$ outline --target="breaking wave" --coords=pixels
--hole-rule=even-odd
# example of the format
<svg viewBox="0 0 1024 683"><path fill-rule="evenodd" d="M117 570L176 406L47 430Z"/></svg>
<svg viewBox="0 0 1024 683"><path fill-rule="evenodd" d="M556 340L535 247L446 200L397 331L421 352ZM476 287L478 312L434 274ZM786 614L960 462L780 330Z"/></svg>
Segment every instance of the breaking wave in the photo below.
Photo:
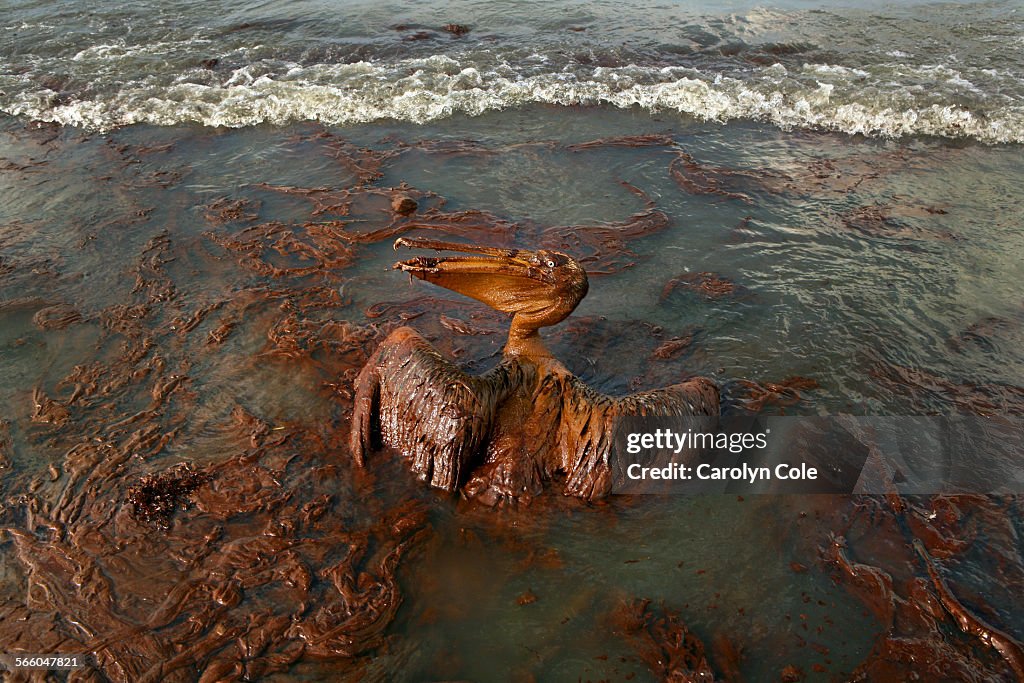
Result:
<svg viewBox="0 0 1024 683"><path fill-rule="evenodd" d="M215 78L199 69L187 70L165 84L155 77L122 85L111 93L79 98L44 88L21 87L20 92L0 97L0 109L10 114L102 131L136 123L167 125L186 123L231 127L313 120L336 125L390 119L422 123L461 114L472 116L530 104L635 106L653 112L676 112L703 120L747 119L770 122L784 128L805 127L882 137L925 135L974 139L988 143L1024 143L1024 108L1014 102L970 108L954 101L958 90L978 95L979 87L956 71L933 68L929 80L944 87L939 90L916 89L906 78L883 85L880 75L840 66L808 64L794 70L778 63L742 77L704 73L693 68L621 66L521 73L507 65L487 70L467 65L445 55L383 65L366 62L347 64L288 65L275 71L246 66ZM999 78L997 73L985 73L987 79ZM892 78L896 68L881 77ZM912 75L921 77L920 67Z"/></svg>
<svg viewBox="0 0 1024 683"><path fill-rule="evenodd" d="M556 3L543 17L532 19L507 2L488 20L490 28L456 40L435 25L389 23L388 12L361 6L322 25L272 1L263 20L216 17L203 5L169 3L163 20L143 19L134 9L110 9L101 17L73 12L64 20L89 26L71 39L60 27L16 21L0 28L0 35L13 49L0 56L0 112L101 131L139 123L239 127L313 120L334 126L391 119L418 123L533 105L634 107L711 121L756 120L787 128L808 128L891 138L920 135L970 139L992 144L1024 142L1024 74L1016 44L1024 27L1014 12L1003 6L896 11L885 22L867 10L770 11L754 8L744 14L692 16L643 1L629 21L617 20L617 2L597 3L573 20L563 19L568 7ZM120 30L126 22L136 27L131 37ZM936 37L957 34L955 45ZM976 21L963 25L966 10Z"/></svg>

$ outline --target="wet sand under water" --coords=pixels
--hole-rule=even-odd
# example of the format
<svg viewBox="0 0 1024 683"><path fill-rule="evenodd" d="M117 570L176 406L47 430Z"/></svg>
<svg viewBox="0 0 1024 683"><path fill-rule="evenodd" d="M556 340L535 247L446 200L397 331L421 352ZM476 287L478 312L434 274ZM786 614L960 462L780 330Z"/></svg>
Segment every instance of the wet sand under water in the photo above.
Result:
<svg viewBox="0 0 1024 683"><path fill-rule="evenodd" d="M663 680L705 668L728 680L900 678L916 670L924 679L1013 680L1013 659L957 626L941 576L971 618L1024 639L1022 501L1014 496L939 496L909 500L840 496L617 497L595 506L547 495L521 510L489 510L421 489L392 454L377 454L364 472L352 467L346 445L353 378L375 346L393 328L410 323L471 370L486 369L499 355L507 322L488 309L388 271L395 236L420 234L569 251L591 271L591 294L572 318L548 332L553 350L581 378L607 393L661 386L692 374L713 374L726 389L726 410L815 414L1024 413L1022 167L1017 149L927 141L881 142L744 125L689 124L621 111L537 108L419 127L400 124L333 130L311 124L238 130L133 127L103 136L5 118L0 135L0 375L3 543L0 547L0 651L92 653L95 669L78 680L362 679L367 680ZM396 191L418 202L411 216L391 211Z"/></svg>

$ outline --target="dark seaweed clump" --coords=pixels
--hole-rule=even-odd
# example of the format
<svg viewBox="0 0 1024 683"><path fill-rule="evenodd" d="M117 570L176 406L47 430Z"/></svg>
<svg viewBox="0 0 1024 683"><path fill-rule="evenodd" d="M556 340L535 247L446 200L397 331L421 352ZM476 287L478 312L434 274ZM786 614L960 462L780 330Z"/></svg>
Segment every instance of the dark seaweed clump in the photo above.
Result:
<svg viewBox="0 0 1024 683"><path fill-rule="evenodd" d="M140 521L154 524L162 529L168 529L175 510L187 510L191 504L190 495L211 478L207 474L194 470L191 465L185 464L156 475L147 475L141 478L139 482L130 487L128 491L128 500L133 506L133 516Z"/></svg>

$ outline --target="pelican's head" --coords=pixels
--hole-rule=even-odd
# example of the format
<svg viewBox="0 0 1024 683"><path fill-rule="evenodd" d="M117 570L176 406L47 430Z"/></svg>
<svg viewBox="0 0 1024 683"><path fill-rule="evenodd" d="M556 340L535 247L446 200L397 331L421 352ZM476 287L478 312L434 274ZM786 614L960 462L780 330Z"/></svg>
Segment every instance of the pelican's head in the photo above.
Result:
<svg viewBox="0 0 1024 683"><path fill-rule="evenodd" d="M534 330L560 322L568 316L585 296L588 290L587 276L580 264L567 254L553 251L493 248L421 238L399 238L394 245L396 250L400 247L431 249L438 251L459 252L463 256L417 257L396 263L394 267L421 279L481 301L496 310L512 314L519 328Z"/></svg>

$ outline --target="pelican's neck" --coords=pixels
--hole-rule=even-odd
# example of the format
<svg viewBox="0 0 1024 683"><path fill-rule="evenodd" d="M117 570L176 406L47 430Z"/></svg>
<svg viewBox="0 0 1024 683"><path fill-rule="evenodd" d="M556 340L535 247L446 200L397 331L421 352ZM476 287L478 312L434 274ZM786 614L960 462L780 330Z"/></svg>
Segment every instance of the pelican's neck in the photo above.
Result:
<svg viewBox="0 0 1024 683"><path fill-rule="evenodd" d="M516 315L512 321L507 341L503 354L507 357L524 357L535 361L545 358L553 358L539 335L539 328L533 325L524 323Z"/></svg>

